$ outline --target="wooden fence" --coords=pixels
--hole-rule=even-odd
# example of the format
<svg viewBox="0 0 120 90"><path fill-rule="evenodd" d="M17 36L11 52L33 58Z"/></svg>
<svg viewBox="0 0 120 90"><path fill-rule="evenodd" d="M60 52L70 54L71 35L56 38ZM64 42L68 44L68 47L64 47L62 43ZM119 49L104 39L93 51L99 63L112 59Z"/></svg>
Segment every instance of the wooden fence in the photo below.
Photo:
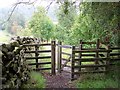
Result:
<svg viewBox="0 0 120 90"><path fill-rule="evenodd" d="M38 43L34 44L26 44L22 45L26 48L27 47L31 47L34 49L30 50L26 50L25 53L27 54L31 54L32 53L31 57L30 55L26 56L25 55L26 60L31 60L31 62L32 62L34 58L35 60L36 61L32 63L29 63L29 65L36 65L36 68L33 70L38 70L36 71L41 70L39 71L44 70L51 70L51 73L54 74L55 74L55 48L56 46L55 43L56 45L55 41L51 41L51 43L46 43L42 44ZM50 46L50 49L44 50L43 50L45 46ZM40 55L44 53L51 53L51 56L50 54L46 54L46 56ZM52 67L42 67L42 65L49 65ZM50 59L50 61L46 61L46 59ZM32 55L35 54L35 56Z"/></svg>
<svg viewBox="0 0 120 90"><path fill-rule="evenodd" d="M26 50L25 52L26 54L31 53L36 55L34 56L30 56L30 55L25 57L27 61L28 60L35 60L35 62L29 63L30 67L32 65L36 66L34 70L51 70L51 73L55 75L56 73L56 66L59 73L64 72L70 73L71 77L71 81L72 80L76 78L82 74L87 73L106 73L110 71L109 67L112 65L115 65L112 63L120 60L120 51L119 53L120 47L110 47L109 43L107 42L100 42L99 38L96 42L83 42L81 39L79 46L63 45L62 46L62 42L60 42L56 43L55 41L51 41L51 43L45 43L39 44L41 43L31 44L24 44L24 47L34 47L34 49L30 50ZM44 50L44 48L41 49L41 47L46 47L44 46L49 46L52 48ZM49 54L46 55L48 56L42 56L41 54L43 53L51 53L51 55ZM52 67L40 67L43 65L49 65ZM48 59L50 59L50 61L45 61ZM57 46L57 51L56 49ZM56 55L57 53L57 57Z"/></svg>
<svg viewBox="0 0 120 90"><path fill-rule="evenodd" d="M80 45L78 46L62 45L62 44L60 41L57 46L58 46L58 72L64 71L70 73L71 75L71 80L75 79L76 78L82 74L87 73L107 73L111 70L109 69L111 65L115 65L112 62L120 61L120 53L119 51L120 47L110 47L109 42L100 42L99 38L96 42L82 42L84 41L80 40ZM64 48L71 50L68 52L64 51ZM69 56L66 58L63 56L65 55ZM62 69L64 68L66 67L66 69ZM116 53L115 51L116 49ZM89 48L86 48L87 47Z"/></svg>

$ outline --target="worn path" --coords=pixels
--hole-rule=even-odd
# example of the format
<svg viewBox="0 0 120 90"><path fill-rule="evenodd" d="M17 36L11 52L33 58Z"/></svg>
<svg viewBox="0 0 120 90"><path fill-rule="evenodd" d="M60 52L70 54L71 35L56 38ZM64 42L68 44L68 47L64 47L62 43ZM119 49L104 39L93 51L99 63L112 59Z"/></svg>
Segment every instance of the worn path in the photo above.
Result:
<svg viewBox="0 0 120 90"><path fill-rule="evenodd" d="M70 74L63 72L61 74L51 75L48 73L44 73L43 76L45 77L47 86L45 87L50 88L75 88L75 85L72 84L70 80Z"/></svg>

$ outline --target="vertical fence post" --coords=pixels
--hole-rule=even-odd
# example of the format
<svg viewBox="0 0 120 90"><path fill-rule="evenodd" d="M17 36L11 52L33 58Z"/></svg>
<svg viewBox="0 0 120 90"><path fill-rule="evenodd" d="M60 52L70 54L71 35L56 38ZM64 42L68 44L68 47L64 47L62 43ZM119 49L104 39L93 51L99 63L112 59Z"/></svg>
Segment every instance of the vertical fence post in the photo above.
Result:
<svg viewBox="0 0 120 90"><path fill-rule="evenodd" d="M61 61L62 53L62 49L59 45L62 45L62 42L58 42L58 68L58 72L61 73Z"/></svg>
<svg viewBox="0 0 120 90"><path fill-rule="evenodd" d="M38 68L38 60L39 52L38 54L39 47L36 43L35 47L35 51L36 63L36 71Z"/></svg>
<svg viewBox="0 0 120 90"><path fill-rule="evenodd" d="M75 46L72 46L72 55L71 68L71 80L74 80L74 71L75 59L75 51L74 53L75 49Z"/></svg>
<svg viewBox="0 0 120 90"><path fill-rule="evenodd" d="M99 56L99 50L98 52L100 41L101 40L97 39L96 46L96 53L95 58L96 56L95 64L99 64L98 60ZM98 68L99 67L94 68L97 70Z"/></svg>
<svg viewBox="0 0 120 90"><path fill-rule="evenodd" d="M79 56L80 61L79 59L79 64L81 67L81 59L80 59L82 57L82 53L80 51ZM82 50L82 40L80 40L80 43L79 50ZM81 70L81 68L79 68L79 73Z"/></svg>
<svg viewBox="0 0 120 90"><path fill-rule="evenodd" d="M56 42L55 41L51 41L51 47L52 53L51 51L51 56L52 62L51 60L52 65L51 63L52 70L53 71L51 71L54 76L56 74L55 69L55 64L56 62L55 57L56 53L55 55L56 50L55 52Z"/></svg>
<svg viewBox="0 0 120 90"><path fill-rule="evenodd" d="M110 69L110 45L108 45L107 57L106 66L107 64L106 69L106 74L108 74Z"/></svg>

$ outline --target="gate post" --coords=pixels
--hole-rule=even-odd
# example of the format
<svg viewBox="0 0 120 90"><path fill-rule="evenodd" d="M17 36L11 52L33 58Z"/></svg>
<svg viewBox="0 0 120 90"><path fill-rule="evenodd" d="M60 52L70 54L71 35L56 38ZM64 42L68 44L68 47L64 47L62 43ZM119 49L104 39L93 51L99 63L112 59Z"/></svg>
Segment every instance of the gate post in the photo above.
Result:
<svg viewBox="0 0 120 90"><path fill-rule="evenodd" d="M38 68L38 58L39 54L38 53L39 47L36 43L35 47L35 51L36 63L36 72Z"/></svg>
<svg viewBox="0 0 120 90"><path fill-rule="evenodd" d="M52 65L51 63L52 70L53 71L51 71L54 76L56 74L55 69L55 62L56 64L55 56L55 52L56 42L55 41L51 41L51 56L52 62L51 60Z"/></svg>
<svg viewBox="0 0 120 90"><path fill-rule="evenodd" d="M62 45L62 42L58 42L58 54L57 53L58 57L57 55L58 59L57 57L58 61L58 72L61 73L61 55L62 49L59 45Z"/></svg>
<svg viewBox="0 0 120 90"><path fill-rule="evenodd" d="M79 56L80 61L79 59L79 64L81 67L81 59L80 59L82 57L82 53L80 51ZM82 40L80 40L80 41L79 45L80 43L79 50L82 50ZM79 73L81 70L81 68L79 68Z"/></svg>
<svg viewBox="0 0 120 90"><path fill-rule="evenodd" d="M75 59L75 46L72 46L72 56L71 69L71 81L74 80L74 71Z"/></svg>

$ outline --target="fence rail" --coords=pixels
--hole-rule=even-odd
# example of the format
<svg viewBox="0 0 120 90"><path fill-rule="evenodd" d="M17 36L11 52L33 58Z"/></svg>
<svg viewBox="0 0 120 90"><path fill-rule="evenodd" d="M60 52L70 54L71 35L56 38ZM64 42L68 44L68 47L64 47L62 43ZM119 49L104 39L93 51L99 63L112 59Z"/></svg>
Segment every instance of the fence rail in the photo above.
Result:
<svg viewBox="0 0 120 90"><path fill-rule="evenodd" d="M36 68L32 70L37 70L35 71L42 70L51 70L51 73L54 74L55 74L55 61L56 63L55 58L55 50L56 42L55 41L51 41L51 43L40 43L42 44L38 43L30 44L26 44L22 45L25 47L23 48L29 47L33 47L34 49L35 50L27 49L25 52L26 54L31 53L31 54L35 54L35 56L25 56L25 59L28 60L32 60L32 62L34 58L35 60L35 62L31 63L33 62L27 64L31 66L32 65L36 65ZM48 50L46 50L45 51L43 47L45 46L51 46L51 50L46 49ZM48 65L48 64L52 67L41 67L41 65ZM48 54L44 56L42 56L40 55L44 53L51 53L51 55ZM46 61L46 59L50 59L50 61ZM41 60L38 59L42 59L42 63ZM42 48L39 47L41 47L42 45Z"/></svg>

